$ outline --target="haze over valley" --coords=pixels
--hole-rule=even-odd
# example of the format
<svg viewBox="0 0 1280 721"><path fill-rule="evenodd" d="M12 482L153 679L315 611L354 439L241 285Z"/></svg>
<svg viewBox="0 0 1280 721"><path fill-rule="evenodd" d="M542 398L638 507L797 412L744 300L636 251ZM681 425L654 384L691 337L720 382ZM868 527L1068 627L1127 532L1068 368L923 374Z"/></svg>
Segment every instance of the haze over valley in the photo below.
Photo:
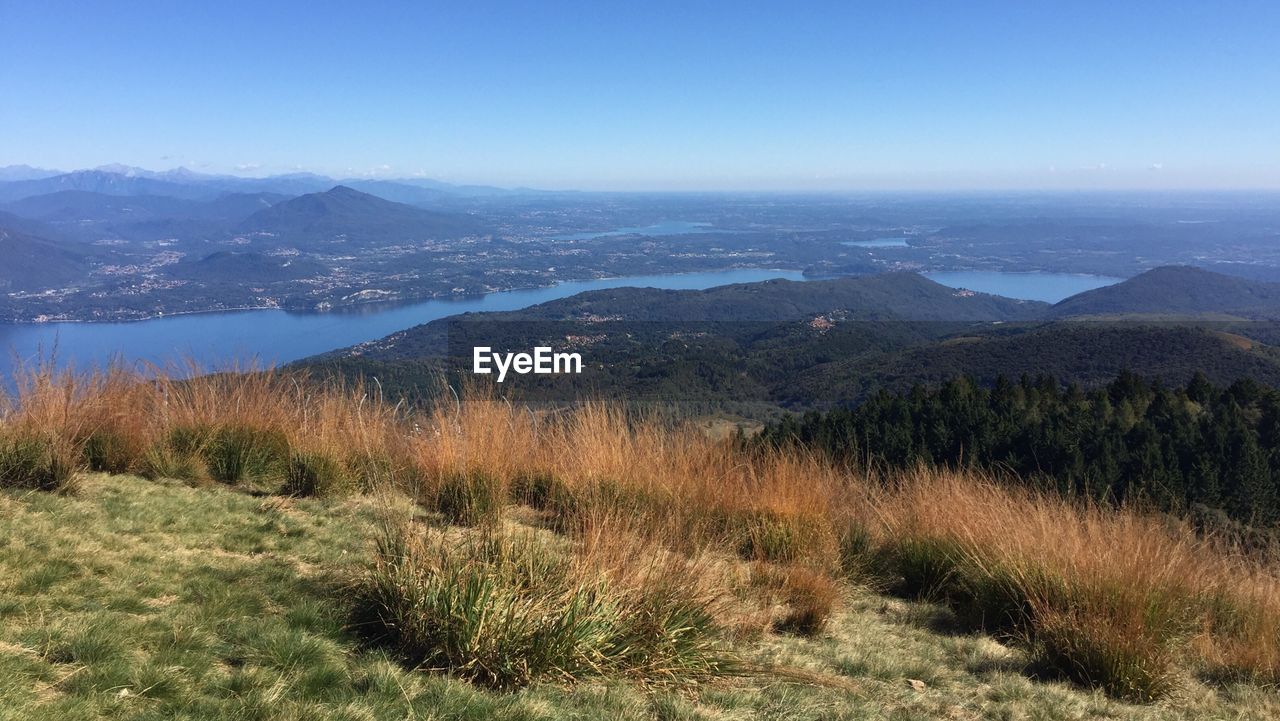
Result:
<svg viewBox="0 0 1280 721"><path fill-rule="evenodd" d="M1246 193L1066 195L1024 193L800 195L562 193L461 186L415 180L340 181L314 176L251 178L202 175L181 170L160 173L118 168L57 174L29 169L24 174L49 176L0 182L0 226L8 262L0 272L0 315L12 322L132 320L178 313L250 308L322 311L368 303L468 296L575 280L747 268L795 270L815 278L911 270L999 294L1003 272L1098 276L1098 286L1163 265L1192 265L1259 280L1280 280L1280 217L1271 194ZM1055 301L1085 287L1065 278L1059 296L1038 298Z"/></svg>

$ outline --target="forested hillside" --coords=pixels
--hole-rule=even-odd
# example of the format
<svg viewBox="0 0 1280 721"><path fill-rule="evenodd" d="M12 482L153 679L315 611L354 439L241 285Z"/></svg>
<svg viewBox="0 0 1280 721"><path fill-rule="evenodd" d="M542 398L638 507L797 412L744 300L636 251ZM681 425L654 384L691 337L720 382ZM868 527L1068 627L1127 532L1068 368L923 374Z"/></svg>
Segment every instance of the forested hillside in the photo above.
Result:
<svg viewBox="0 0 1280 721"><path fill-rule="evenodd" d="M1081 293L1056 304L1051 311L1052 317L1070 317L1127 314L1151 314L1169 316L1227 315L1248 318L1274 319L1280 316L1280 284L1245 279L1188 266L1166 266L1153 269L1121 283Z"/></svg>
<svg viewBox="0 0 1280 721"><path fill-rule="evenodd" d="M919 464L1009 471L1029 483L1054 487L1062 492L1110 502L1147 502L1167 511L1188 512L1222 530L1236 524L1265 528L1280 522L1280 390L1249 381L1216 387L1201 373L1184 386L1170 387L1124 372L1106 387L1090 391L1047 377L998 380L989 390L967 378L955 379L931 390L921 385L902 393L881 392L857 407L789 417L767 428L760 437L765 444L806 446L843 459L907 468Z"/></svg>

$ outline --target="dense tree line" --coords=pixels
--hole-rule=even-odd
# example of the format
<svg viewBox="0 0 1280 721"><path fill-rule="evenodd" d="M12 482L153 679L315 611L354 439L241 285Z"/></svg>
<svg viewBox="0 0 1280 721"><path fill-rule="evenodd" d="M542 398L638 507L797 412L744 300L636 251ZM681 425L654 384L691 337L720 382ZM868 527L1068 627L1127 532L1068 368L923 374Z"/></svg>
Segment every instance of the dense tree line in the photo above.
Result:
<svg viewBox="0 0 1280 721"><path fill-rule="evenodd" d="M765 443L805 445L845 459L904 467L919 464L1012 471L1027 482L1050 485L1063 492L1110 502L1139 501L1227 526L1274 527L1280 518L1280 390L1246 380L1219 388L1198 373L1185 387L1171 388L1124 371L1107 386L1091 391L1047 377L1000 378L988 389L967 378L954 379L930 390L920 385L904 393L880 392L856 407L789 417L767 427L760 437Z"/></svg>

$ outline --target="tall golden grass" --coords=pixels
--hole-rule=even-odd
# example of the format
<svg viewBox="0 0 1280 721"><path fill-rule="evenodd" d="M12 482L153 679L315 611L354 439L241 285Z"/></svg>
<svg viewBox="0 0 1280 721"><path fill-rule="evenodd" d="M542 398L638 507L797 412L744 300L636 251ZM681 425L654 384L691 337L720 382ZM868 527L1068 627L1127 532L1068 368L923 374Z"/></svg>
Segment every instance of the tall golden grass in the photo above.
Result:
<svg viewBox="0 0 1280 721"><path fill-rule="evenodd" d="M819 633L836 602L836 582L872 582L897 593L927 595L953 606L962 620L1021 642L1042 666L1118 696L1142 701L1165 695L1187 670L1206 678L1280 684L1280 580L1272 566L1174 519L1058 498L978 475L923 469L893 474L848 469L796 451L746 450L656 417L637 416L605 403L589 403L552 413L535 411L474 389L425 410L393 405L365 386L277 371L198 374L135 373L117 367L87 374L40 372L25 374L0 415L0 449L33 443L46 445L30 464L236 483L261 492L326 495L389 490L408 495L454 522L495 532L512 504L532 505L550 527L566 535L590 568L636 594L657 547L691 560L717 553L746 568L769 569L756 586L786 607L774 627L801 633ZM0 484L72 490L74 474L26 473L0 463Z"/></svg>

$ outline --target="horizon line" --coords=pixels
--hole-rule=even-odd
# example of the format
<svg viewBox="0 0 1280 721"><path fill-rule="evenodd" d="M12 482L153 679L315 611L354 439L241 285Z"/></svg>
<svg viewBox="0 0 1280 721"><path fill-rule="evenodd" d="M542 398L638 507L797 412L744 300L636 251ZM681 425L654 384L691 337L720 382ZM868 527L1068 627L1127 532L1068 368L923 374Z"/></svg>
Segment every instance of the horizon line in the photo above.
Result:
<svg viewBox="0 0 1280 721"><path fill-rule="evenodd" d="M180 165L160 170L118 163L111 163L68 170L51 168L19 162L0 166L0 170L12 168L25 168L50 174L41 177L6 180L0 182L32 182L65 175L96 171L128 176L134 171L160 176L181 171L197 176L253 181L308 176L333 182L335 187L351 182L379 182L398 183L428 181L455 186L480 186L515 192L523 191L543 193L672 195L741 195L745 194L788 195L907 194L1061 194L1100 193L1117 194L1280 193L1280 184L1267 185L1147 186L1048 185L920 186L891 184L817 188L782 188L765 186L745 188L731 188L712 186L697 188L632 187L628 188L541 187L524 184L505 184L501 181L460 181L424 174L392 175L345 175L301 169L256 175L234 172L209 172Z"/></svg>

